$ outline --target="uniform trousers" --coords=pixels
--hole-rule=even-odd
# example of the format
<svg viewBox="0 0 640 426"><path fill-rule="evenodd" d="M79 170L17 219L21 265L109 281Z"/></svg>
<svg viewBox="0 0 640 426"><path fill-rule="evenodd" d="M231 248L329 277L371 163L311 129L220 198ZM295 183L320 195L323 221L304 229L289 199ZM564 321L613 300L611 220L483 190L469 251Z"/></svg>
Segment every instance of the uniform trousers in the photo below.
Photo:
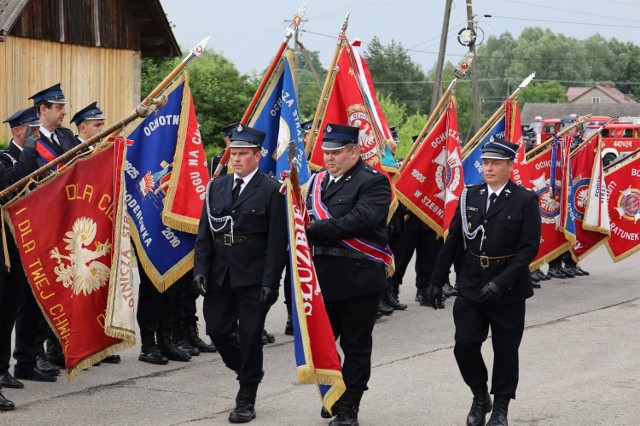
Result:
<svg viewBox="0 0 640 426"><path fill-rule="evenodd" d="M206 324L206 330L209 335L227 367L236 372L240 385L251 385L260 383L264 375L263 368L263 352L262 331L264 327L266 314L260 304L260 285L234 287L230 285L228 274L221 287L209 281L203 303L203 314ZM239 339L233 332L237 323Z"/></svg>
<svg viewBox="0 0 640 426"><path fill-rule="evenodd" d="M40 308L37 303L29 284L20 260L18 248L12 238L8 238L7 241L11 264L11 270L5 277L5 285L8 291L6 295L8 299L2 308L2 316L0 330L0 335L2 351L0 365L0 373L6 372L9 367L11 346L10 345L11 334L15 324L15 345L13 356L16 360L14 372L18 374L29 374L37 364L37 346L41 346L44 341L50 333L50 328L46 321Z"/></svg>
<svg viewBox="0 0 640 426"><path fill-rule="evenodd" d="M181 283L179 280L162 293L155 287L141 266L138 270L140 277L140 281L138 301L137 320L139 327L141 333L150 333L157 332L161 330L170 330L178 301L179 290Z"/></svg>
<svg viewBox="0 0 640 426"><path fill-rule="evenodd" d="M342 367L342 373L345 384L348 389L363 391L368 389L367 385L371 372L371 357L373 342L372 334L381 297L381 293L371 293L347 299L332 301L325 301L326 310L336 339L340 339L339 343L345 356Z"/></svg>
<svg viewBox="0 0 640 426"><path fill-rule="evenodd" d="M519 377L519 363L518 350L522 339L526 309L524 300L502 305L492 305L482 304L459 295L454 302L453 315L456 330L454 352L459 369L465 382L470 388L486 383L488 379L487 369L481 353L481 347L488 335L489 326L491 328L494 357L491 394L501 395L514 399Z"/></svg>
<svg viewBox="0 0 640 426"><path fill-rule="evenodd" d="M395 270L393 275L389 280L392 285L401 285L402 281L415 250L416 256L415 266L416 272L416 287L421 288L428 287L431 275L435 265L437 245L437 240L433 231L407 231L409 232L396 233L391 235L389 243L390 247L394 254Z"/></svg>

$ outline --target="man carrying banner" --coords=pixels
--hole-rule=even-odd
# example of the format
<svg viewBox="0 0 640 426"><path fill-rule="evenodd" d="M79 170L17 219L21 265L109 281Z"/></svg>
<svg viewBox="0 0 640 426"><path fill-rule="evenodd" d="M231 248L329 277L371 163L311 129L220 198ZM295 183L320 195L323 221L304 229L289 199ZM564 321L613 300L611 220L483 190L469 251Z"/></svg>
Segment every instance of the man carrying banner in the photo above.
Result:
<svg viewBox="0 0 640 426"><path fill-rule="evenodd" d="M229 416L230 423L246 423L255 418L255 402L258 386L264 376L262 332L267 311L278 298L278 286L287 258L286 214L284 197L279 192L280 184L258 169L265 133L240 123L233 131L230 144L230 159L235 173L213 179L209 182L195 246L194 288L204 296L203 311L207 331L227 367L236 372L240 387L236 399L236 406ZM238 323L239 340L232 333Z"/></svg>
<svg viewBox="0 0 640 426"><path fill-rule="evenodd" d="M329 124L325 127L322 142L324 162L326 169L315 175L311 182L307 202L314 220L308 225L306 231L311 243L314 262L327 311L336 339L340 338L340 344L344 354L342 374L347 390L334 405L332 410L336 417L329 425L340 426L358 424L357 416L361 398L367 386L371 371L372 333L382 292L388 289L384 270L392 261L392 254L387 245L386 221L391 200L391 190L388 178L361 160L358 141L359 127Z"/></svg>
<svg viewBox="0 0 640 426"><path fill-rule="evenodd" d="M467 420L467 425L485 425L485 416L492 408L492 402L487 387L488 373L480 350L491 326L494 357L491 393L495 395L492 414L487 426L507 425L507 412L510 399L515 399L519 373L518 350L523 335L525 312L525 300L533 295L529 265L537 254L541 232L541 217L536 194L514 183L510 178L518 145L495 138L482 148L482 166L485 183L465 188L434 270L429 291L433 304L442 297L442 286L447 280L449 268L459 250L465 250L466 261L459 277L459 294L454 304L453 315L456 328L454 354L465 383L471 388L474 398Z"/></svg>

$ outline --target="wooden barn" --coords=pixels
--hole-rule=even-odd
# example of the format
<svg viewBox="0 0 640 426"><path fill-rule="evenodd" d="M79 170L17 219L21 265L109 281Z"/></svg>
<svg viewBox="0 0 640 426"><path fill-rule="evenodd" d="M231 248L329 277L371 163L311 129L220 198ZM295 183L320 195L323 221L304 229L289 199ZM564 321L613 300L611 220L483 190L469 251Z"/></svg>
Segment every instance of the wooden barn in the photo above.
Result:
<svg viewBox="0 0 640 426"><path fill-rule="evenodd" d="M69 120L78 110L96 100L106 115L108 125L128 115L140 101L140 69L142 57L173 57L182 55L159 0L0 0L0 122L17 110L33 105L28 98L35 93L56 83L60 83L68 102L64 126L77 130L69 125ZM5 122L0 127L0 143L10 140L10 128Z"/></svg>

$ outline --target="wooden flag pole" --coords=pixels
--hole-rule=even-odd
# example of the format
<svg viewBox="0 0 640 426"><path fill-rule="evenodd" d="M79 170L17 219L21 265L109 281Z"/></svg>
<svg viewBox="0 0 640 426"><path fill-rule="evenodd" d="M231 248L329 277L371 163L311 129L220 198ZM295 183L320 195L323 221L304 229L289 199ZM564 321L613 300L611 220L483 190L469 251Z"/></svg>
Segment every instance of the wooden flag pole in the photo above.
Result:
<svg viewBox="0 0 640 426"><path fill-rule="evenodd" d="M124 118L66 152L21 179L0 192L0 198L4 198L12 193L28 184L38 176L43 174L53 169L59 164L67 161L73 158L82 151L95 144L105 137L118 132L127 125L137 119L146 117L152 112L160 108L165 105L167 101L166 97L157 98L185 67L192 60L201 54L210 38L211 37L207 37L200 42L196 46L183 61L175 67L149 95L144 98L134 111Z"/></svg>
<svg viewBox="0 0 640 426"><path fill-rule="evenodd" d="M514 100L520 91L528 85L535 77L535 72L533 72L523 80L520 84L500 106L494 113L476 133L465 145L461 150L462 159L466 158L466 153L473 149L478 142L483 139L489 128L493 126L505 110L505 102Z"/></svg>
<svg viewBox="0 0 640 426"><path fill-rule="evenodd" d="M289 41L296 32L305 12L306 6L301 6L287 28L286 34L263 77L246 110L239 124L246 125L255 109L280 60L287 46ZM212 177L217 177L226 166L230 155L230 149L227 145Z"/></svg>
<svg viewBox="0 0 640 426"><path fill-rule="evenodd" d="M316 129L319 124L324 109L328 101L327 96L335 79L335 76L337 71L336 66L339 55L346 41L346 32L350 15L348 12L342 24L341 32L339 33L336 46L323 88L313 120L312 124L307 136L307 140L305 142L305 153L308 159L311 151L317 141L318 133Z"/></svg>
<svg viewBox="0 0 640 426"><path fill-rule="evenodd" d="M448 101L456 85L458 79L462 79L466 76L466 72L469 68L474 58L474 54L469 52L462 60L458 66L454 71L454 77L438 102L421 131L416 140L412 145L401 166L398 172L398 176L404 169L409 161L408 161L421 144L423 139L431 129L439 116L444 106Z"/></svg>

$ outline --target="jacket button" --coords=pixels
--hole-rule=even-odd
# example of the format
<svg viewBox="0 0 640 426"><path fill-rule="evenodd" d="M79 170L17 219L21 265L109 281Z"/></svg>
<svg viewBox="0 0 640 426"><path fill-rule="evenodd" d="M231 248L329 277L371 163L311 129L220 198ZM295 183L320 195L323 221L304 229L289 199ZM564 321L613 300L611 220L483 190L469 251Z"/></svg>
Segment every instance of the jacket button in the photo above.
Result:
<svg viewBox="0 0 640 426"><path fill-rule="evenodd" d="M231 212L234 213L236 212L234 208Z"/></svg>
<svg viewBox="0 0 640 426"><path fill-rule="evenodd" d="M255 209L252 209L252 212L255 213Z"/></svg>
<svg viewBox="0 0 640 426"><path fill-rule="evenodd" d="M511 216L506 217L509 219L511 219Z"/></svg>
<svg viewBox="0 0 640 426"><path fill-rule="evenodd" d="M486 220L484 220L484 223L488 223L488 221Z"/></svg>

